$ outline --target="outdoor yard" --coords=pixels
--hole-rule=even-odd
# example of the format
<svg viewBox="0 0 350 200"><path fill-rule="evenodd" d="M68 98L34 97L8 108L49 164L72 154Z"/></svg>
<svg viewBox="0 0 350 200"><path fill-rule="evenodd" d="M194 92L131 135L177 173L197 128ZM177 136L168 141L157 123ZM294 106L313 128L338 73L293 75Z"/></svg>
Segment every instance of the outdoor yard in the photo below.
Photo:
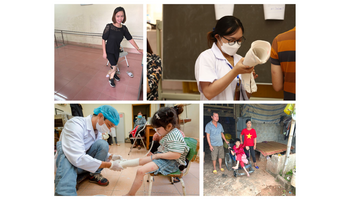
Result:
<svg viewBox="0 0 350 200"><path fill-rule="evenodd" d="M223 172L220 171L217 162L217 167L218 173L213 175L213 167L212 162L210 156L210 150L205 155L205 161L203 171L204 175L203 176L204 183L203 184L203 195L206 196L284 196L295 196L292 191L287 191L277 182L275 178L266 171L266 160L262 161L257 160L257 164L260 168L255 170L249 177L245 176L247 175L234 177L233 172L228 170L225 165L224 160L222 166L226 170ZM244 170L239 170L240 174Z"/></svg>

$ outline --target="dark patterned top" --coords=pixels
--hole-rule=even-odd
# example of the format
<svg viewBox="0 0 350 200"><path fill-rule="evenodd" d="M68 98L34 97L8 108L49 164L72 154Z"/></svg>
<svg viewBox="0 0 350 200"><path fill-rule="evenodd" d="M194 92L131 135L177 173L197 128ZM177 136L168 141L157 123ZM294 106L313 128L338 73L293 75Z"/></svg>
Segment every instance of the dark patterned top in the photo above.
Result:
<svg viewBox="0 0 350 200"><path fill-rule="evenodd" d="M131 40L132 38L126 26L124 25L123 24L121 28L116 27L112 23L108 24L107 24L105 28L102 36L103 40L107 40L106 48L106 52L111 53L118 53L120 48L120 44L124 37L124 35L127 40Z"/></svg>
<svg viewBox="0 0 350 200"><path fill-rule="evenodd" d="M147 53L147 73L148 83L151 91L149 92L151 93L147 93L147 100L158 100L158 84L161 78L162 70L161 64L161 60L159 56L155 54L153 54Z"/></svg>

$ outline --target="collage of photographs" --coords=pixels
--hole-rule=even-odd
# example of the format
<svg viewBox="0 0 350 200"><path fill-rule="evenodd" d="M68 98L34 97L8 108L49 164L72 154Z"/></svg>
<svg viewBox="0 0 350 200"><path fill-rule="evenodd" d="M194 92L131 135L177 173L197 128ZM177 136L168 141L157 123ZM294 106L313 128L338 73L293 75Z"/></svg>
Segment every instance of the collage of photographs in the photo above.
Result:
<svg viewBox="0 0 350 200"><path fill-rule="evenodd" d="M54 4L54 97L52 101L54 106L54 131L53 138L54 157L53 196L265 196L296 196L296 47L296 4Z"/></svg>

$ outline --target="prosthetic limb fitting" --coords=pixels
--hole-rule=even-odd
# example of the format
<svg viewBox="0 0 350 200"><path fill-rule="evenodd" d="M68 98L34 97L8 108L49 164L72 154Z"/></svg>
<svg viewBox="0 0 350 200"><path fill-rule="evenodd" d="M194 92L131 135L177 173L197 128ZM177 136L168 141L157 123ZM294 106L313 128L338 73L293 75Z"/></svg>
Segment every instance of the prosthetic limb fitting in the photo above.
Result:
<svg viewBox="0 0 350 200"><path fill-rule="evenodd" d="M139 158L135 159L129 160L123 160L118 163L124 168L124 169L128 167L134 167L139 166Z"/></svg>

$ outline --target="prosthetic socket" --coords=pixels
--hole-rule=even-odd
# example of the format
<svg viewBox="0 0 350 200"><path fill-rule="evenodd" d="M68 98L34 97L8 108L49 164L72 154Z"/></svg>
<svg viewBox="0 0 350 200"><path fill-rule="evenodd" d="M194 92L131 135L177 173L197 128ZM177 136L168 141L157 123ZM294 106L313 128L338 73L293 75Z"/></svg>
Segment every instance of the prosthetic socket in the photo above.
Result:
<svg viewBox="0 0 350 200"><path fill-rule="evenodd" d="M244 65L252 67L257 65L266 63L270 56L271 47L270 43L265 41L259 40L255 41L251 44L251 47L246 54L243 63ZM257 87L254 78L253 73L247 73L241 75L242 79L242 83L245 89L248 93L252 93L257 91Z"/></svg>

